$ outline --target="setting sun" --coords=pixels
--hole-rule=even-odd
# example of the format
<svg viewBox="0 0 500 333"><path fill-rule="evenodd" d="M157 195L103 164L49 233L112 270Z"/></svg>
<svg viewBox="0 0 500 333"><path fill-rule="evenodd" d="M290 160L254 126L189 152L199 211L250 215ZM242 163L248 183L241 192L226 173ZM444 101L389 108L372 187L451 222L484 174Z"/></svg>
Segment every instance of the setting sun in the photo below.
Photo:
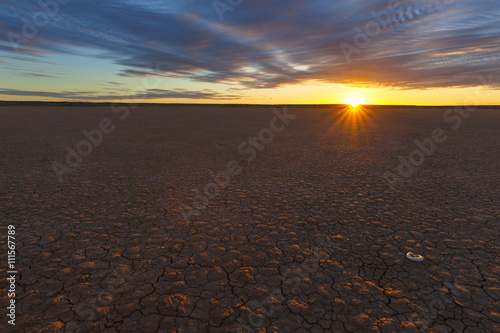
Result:
<svg viewBox="0 0 500 333"><path fill-rule="evenodd" d="M355 107L361 104L364 104L364 102L361 98L357 97L353 97L349 99L346 104L350 104L351 106Z"/></svg>

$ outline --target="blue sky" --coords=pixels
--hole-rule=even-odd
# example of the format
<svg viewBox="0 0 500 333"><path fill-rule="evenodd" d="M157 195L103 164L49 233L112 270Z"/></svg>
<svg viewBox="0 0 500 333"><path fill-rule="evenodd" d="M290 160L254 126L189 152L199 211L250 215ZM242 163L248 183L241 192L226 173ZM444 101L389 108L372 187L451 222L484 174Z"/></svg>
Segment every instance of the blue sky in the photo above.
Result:
<svg viewBox="0 0 500 333"><path fill-rule="evenodd" d="M388 99L412 101L426 95L431 103L439 104L439 96L446 96L451 102L478 85L492 93L484 103L500 103L498 71L500 67L500 3L496 0L470 1L437 0L405 1L353 0L349 1L291 0L194 1L190 0L157 1L105 1L53 0L27 1L0 0L0 99L63 100L115 100L125 96L156 102L301 102L295 91L303 91L303 103L342 102L343 95L361 93L370 102L378 90L387 92ZM494 78L484 83L478 77L489 78L492 74Z"/></svg>

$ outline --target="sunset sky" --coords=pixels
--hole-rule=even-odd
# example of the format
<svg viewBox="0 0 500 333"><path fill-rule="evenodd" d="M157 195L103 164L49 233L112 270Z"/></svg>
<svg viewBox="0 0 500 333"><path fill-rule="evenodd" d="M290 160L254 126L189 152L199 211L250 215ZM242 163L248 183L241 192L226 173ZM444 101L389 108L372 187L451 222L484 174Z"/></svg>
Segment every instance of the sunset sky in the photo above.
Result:
<svg viewBox="0 0 500 333"><path fill-rule="evenodd" d="M354 97L368 104L451 105L458 104L500 104L500 2L496 0L424 0L420 1L340 0L170 0L166 1L148 0L93 1L73 0L0 0L0 100L89 101L131 101L177 103L331 104L346 103Z"/></svg>

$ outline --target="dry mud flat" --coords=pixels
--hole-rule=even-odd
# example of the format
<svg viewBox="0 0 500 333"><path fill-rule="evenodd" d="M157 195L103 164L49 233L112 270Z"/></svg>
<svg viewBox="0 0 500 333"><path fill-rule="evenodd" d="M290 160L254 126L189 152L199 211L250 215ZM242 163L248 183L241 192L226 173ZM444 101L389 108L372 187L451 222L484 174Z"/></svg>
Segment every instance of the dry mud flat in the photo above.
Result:
<svg viewBox="0 0 500 333"><path fill-rule="evenodd" d="M467 118L442 108L367 107L355 114L339 107L287 107L288 119L267 107L139 107L128 114L105 107L0 107L0 213L2 229L1 331L13 332L377 332L494 332L500 330L499 238L500 222L499 163L500 109L478 109ZM7 280L7 225L15 226L16 259L15 326L8 324L9 284ZM404 257L409 250L426 255L422 263L411 262ZM86 154L66 159L69 150ZM57 176L51 164L56 161L61 173ZM91 146L81 142L92 139L98 144ZM387 177L399 177L397 182L387 183Z"/></svg>

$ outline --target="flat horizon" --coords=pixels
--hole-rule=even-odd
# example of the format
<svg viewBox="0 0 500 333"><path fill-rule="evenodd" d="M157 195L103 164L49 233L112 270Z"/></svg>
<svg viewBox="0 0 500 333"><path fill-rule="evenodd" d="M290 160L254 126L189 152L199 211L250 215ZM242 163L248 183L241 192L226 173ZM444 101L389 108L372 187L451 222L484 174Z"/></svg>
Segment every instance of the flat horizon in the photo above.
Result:
<svg viewBox="0 0 500 333"><path fill-rule="evenodd" d="M193 105L204 106L218 106L222 105L235 106L340 106L351 105L348 103L341 103L337 104L331 103L325 103L309 104L305 103L291 104L275 104L269 103L265 104L257 103L186 103L150 102L135 102L133 103L141 106L154 105L165 105L180 106L185 105L189 106ZM4 101L0 100L0 105L15 104L23 105L22 104L30 105L31 104L71 104L94 105L98 106L107 105L128 105L132 103L128 102L113 102L109 101L105 102L68 101L39 101L35 100L29 101ZM416 107L436 108L445 107L454 107L458 106L465 107L471 107L473 106L478 108L491 107L500 107L500 104L486 104L476 105L472 104L448 105L424 105L402 104L358 104L363 107L382 106Z"/></svg>

